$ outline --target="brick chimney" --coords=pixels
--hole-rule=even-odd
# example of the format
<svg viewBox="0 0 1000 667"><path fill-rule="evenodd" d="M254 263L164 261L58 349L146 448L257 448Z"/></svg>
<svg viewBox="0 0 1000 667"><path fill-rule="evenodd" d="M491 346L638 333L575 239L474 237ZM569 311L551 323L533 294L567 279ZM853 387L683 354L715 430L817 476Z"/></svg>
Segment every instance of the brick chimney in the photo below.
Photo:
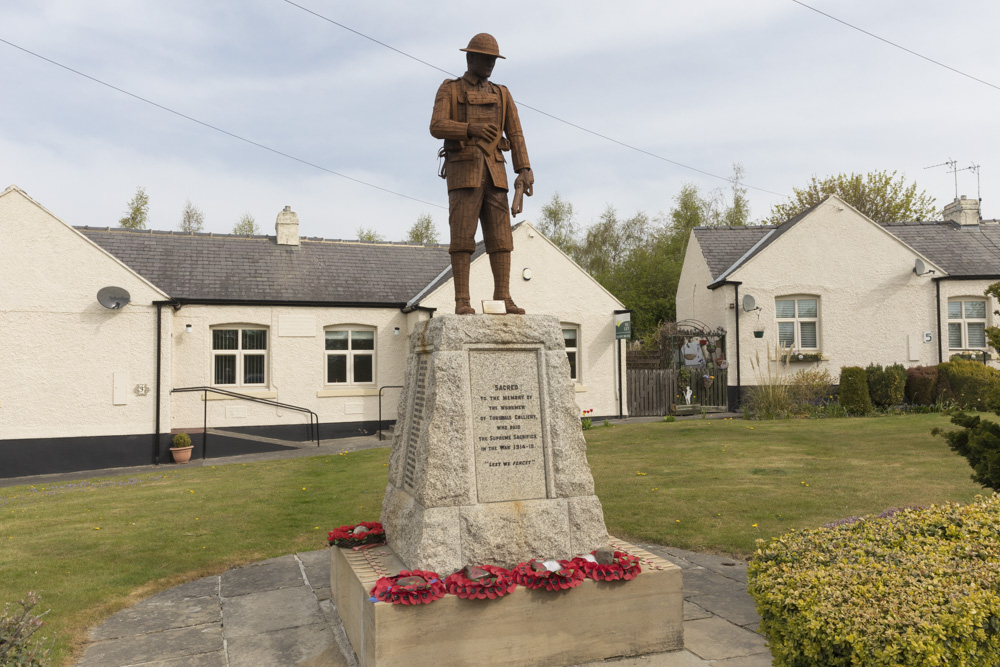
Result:
<svg viewBox="0 0 1000 667"><path fill-rule="evenodd" d="M299 221L296 213L291 210L290 206L285 206L283 210L277 215L276 222L276 230L277 244L298 246L300 245L299 232Z"/></svg>
<svg viewBox="0 0 1000 667"><path fill-rule="evenodd" d="M952 221L962 227L969 226L978 226L980 222L980 213L978 200L966 198L963 194L961 197L946 205L943 210L943 216L946 221Z"/></svg>

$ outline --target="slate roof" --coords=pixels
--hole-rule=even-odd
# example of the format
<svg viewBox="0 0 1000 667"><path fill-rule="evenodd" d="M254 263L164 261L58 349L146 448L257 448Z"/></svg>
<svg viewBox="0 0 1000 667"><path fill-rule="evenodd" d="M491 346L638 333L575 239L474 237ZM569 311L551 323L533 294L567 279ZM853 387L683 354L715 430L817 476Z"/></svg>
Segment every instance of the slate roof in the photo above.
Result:
<svg viewBox="0 0 1000 667"><path fill-rule="evenodd" d="M450 262L446 246L421 246L405 244L370 244L309 238L302 238L299 246L278 245L274 236L244 236L79 227L78 230L173 298L184 300L308 302L347 304L379 304L402 306L435 279Z"/></svg>
<svg viewBox="0 0 1000 667"><path fill-rule="evenodd" d="M1000 276L1000 226L993 221L988 221L976 226L962 227L950 221L924 221L920 222L888 223L879 225L916 251L942 268L952 277L975 276ZM783 233L806 215L808 211L778 226L724 227L697 227L694 232L715 282L739 261L741 265L772 243ZM756 249L754 245L763 240ZM754 253L746 255L752 248Z"/></svg>

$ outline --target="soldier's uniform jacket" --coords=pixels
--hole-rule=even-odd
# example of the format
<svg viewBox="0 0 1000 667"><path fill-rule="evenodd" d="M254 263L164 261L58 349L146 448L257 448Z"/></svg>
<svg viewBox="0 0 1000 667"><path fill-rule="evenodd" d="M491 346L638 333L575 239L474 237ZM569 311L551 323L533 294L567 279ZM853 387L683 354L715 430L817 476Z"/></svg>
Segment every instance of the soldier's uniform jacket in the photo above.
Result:
<svg viewBox="0 0 1000 667"><path fill-rule="evenodd" d="M504 151L511 151L514 172L530 167L524 139L515 104L507 88L479 78L467 72L462 78L444 80L437 92L429 132L435 137L444 140L445 162L444 166L448 190L479 187L483 183L484 167L488 169L493 185L502 189L508 189ZM496 141L489 145L481 138L468 138L468 123L491 123L496 124L503 130Z"/></svg>

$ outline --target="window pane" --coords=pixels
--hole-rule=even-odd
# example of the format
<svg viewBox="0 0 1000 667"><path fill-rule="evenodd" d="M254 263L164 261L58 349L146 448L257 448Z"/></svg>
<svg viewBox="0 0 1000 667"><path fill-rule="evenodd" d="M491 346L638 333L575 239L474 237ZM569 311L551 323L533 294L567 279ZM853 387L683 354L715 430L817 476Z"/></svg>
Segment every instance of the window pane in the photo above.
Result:
<svg viewBox="0 0 1000 667"><path fill-rule="evenodd" d="M785 347L794 347L794 322L778 322L778 341L780 346Z"/></svg>
<svg viewBox="0 0 1000 667"><path fill-rule="evenodd" d="M967 322L968 347L973 348L986 348L985 329L985 323Z"/></svg>
<svg viewBox="0 0 1000 667"><path fill-rule="evenodd" d="M327 383L347 383L347 360L346 355L328 355L327 370Z"/></svg>
<svg viewBox="0 0 1000 667"><path fill-rule="evenodd" d="M574 351L568 351L567 354L569 360L570 370L570 378L576 381L577 377L577 353Z"/></svg>
<svg viewBox="0 0 1000 667"><path fill-rule="evenodd" d="M803 318L813 318L817 317L817 300L813 299L803 299L798 301L798 317Z"/></svg>
<svg viewBox="0 0 1000 667"><path fill-rule="evenodd" d="M565 346L567 348L577 348L577 329L564 329L562 330Z"/></svg>
<svg viewBox="0 0 1000 667"><path fill-rule="evenodd" d="M325 334L325 350L348 350L348 341L349 331L327 331Z"/></svg>
<svg viewBox="0 0 1000 667"><path fill-rule="evenodd" d="M244 355L244 384L264 384L265 380L265 376L264 363L265 359L264 355Z"/></svg>
<svg viewBox="0 0 1000 667"><path fill-rule="evenodd" d="M214 361L214 384L219 385L230 385L236 383L236 355L216 355Z"/></svg>
<svg viewBox="0 0 1000 667"><path fill-rule="evenodd" d="M374 350L375 346L374 331L351 331L351 339L352 349L357 350Z"/></svg>
<svg viewBox="0 0 1000 667"><path fill-rule="evenodd" d="M365 354L363 355L355 355L353 358L353 374L355 383L369 383L373 382L373 356Z"/></svg>
<svg viewBox="0 0 1000 667"><path fill-rule="evenodd" d="M961 319L962 315L962 303L958 301L952 301L948 303L948 319Z"/></svg>
<svg viewBox="0 0 1000 667"><path fill-rule="evenodd" d="M948 323L948 345L950 349L957 349L962 348L961 323Z"/></svg>
<svg viewBox="0 0 1000 667"><path fill-rule="evenodd" d="M964 301L965 311L965 317L975 319L985 319L986 315L986 305L984 301Z"/></svg>
<svg viewBox="0 0 1000 667"><path fill-rule="evenodd" d="M217 329L213 331L213 349L218 350L234 350L238 348L238 330L234 329Z"/></svg>
<svg viewBox="0 0 1000 667"><path fill-rule="evenodd" d="M266 350L266 330L247 329L242 331L242 341L244 350Z"/></svg>
<svg viewBox="0 0 1000 667"><path fill-rule="evenodd" d="M802 348L817 348L817 329L816 322L800 322L800 340Z"/></svg>
<svg viewBox="0 0 1000 667"><path fill-rule="evenodd" d="M795 300L776 300L776 318L795 318Z"/></svg>

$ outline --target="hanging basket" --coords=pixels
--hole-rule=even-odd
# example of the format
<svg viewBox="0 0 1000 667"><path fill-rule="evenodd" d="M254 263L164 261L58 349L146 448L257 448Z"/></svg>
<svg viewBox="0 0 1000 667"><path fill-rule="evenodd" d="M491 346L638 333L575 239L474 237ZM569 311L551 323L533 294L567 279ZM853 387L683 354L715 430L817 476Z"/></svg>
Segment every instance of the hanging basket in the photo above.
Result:
<svg viewBox="0 0 1000 667"><path fill-rule="evenodd" d="M693 353L686 353L683 355L685 359L690 361L695 359L697 355Z"/></svg>
<svg viewBox="0 0 1000 667"><path fill-rule="evenodd" d="M753 332L754 337L759 339L764 337L764 330L758 330Z"/></svg>
<svg viewBox="0 0 1000 667"><path fill-rule="evenodd" d="M711 387L714 382L714 377L710 376L708 377L704 377L702 378L704 387L707 390Z"/></svg>

